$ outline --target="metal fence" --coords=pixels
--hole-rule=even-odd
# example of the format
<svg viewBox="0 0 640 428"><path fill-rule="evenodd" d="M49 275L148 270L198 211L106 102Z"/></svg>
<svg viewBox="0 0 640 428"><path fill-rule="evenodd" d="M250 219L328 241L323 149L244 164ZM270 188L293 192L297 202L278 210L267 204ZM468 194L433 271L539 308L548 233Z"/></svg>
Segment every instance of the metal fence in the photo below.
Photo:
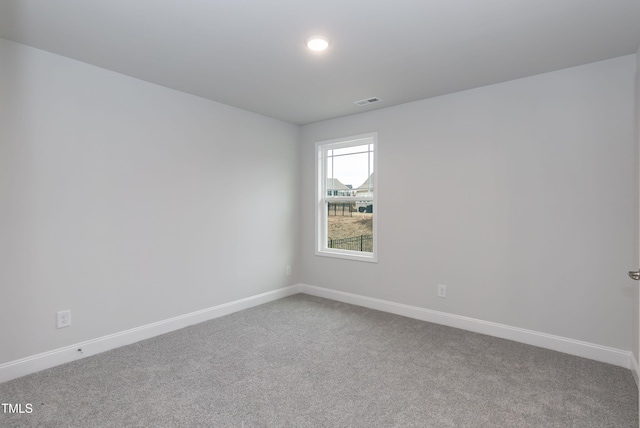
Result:
<svg viewBox="0 0 640 428"><path fill-rule="evenodd" d="M342 202L340 203L328 203L328 215L339 216L339 215L344 216L351 216L352 218L354 212L357 212L355 202Z"/></svg>
<svg viewBox="0 0 640 428"><path fill-rule="evenodd" d="M347 250L369 252L373 252L373 235L362 235L353 237L338 239L328 239L328 248L342 249Z"/></svg>
<svg viewBox="0 0 640 428"><path fill-rule="evenodd" d="M328 213L329 216L348 216L353 217L353 213L373 213L373 204L369 201L365 201L363 202L345 202L333 203L329 202L327 205Z"/></svg>

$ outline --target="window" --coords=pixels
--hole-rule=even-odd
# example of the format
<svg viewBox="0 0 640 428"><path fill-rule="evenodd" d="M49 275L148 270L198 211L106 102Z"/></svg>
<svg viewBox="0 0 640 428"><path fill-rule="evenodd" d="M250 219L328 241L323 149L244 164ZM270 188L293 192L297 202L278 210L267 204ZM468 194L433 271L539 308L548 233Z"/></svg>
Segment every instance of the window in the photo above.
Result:
<svg viewBox="0 0 640 428"><path fill-rule="evenodd" d="M375 150L377 134L373 133L340 139L320 142L316 143L317 167L316 255L374 262L376 261L376 241L377 233L376 210L375 171Z"/></svg>

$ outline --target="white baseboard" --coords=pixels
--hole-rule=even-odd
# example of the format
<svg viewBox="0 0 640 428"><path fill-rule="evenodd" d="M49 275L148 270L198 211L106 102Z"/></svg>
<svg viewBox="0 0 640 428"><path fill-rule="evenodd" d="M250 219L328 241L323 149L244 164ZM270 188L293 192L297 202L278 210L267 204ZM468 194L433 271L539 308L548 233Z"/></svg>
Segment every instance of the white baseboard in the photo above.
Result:
<svg viewBox="0 0 640 428"><path fill-rule="evenodd" d="M636 386L640 388L640 368L638 364L638 362L632 352L630 358L631 359L631 363L630 363L633 376L636 383Z"/></svg>
<svg viewBox="0 0 640 428"><path fill-rule="evenodd" d="M567 338L505 325L427 309L339 291L305 284L298 284L298 292L365 307L412 318L493 336L552 350L611 364L633 370L637 381L638 371L637 361L632 369L632 352Z"/></svg>
<svg viewBox="0 0 640 428"><path fill-rule="evenodd" d="M120 347L206 321L282 298L299 292L299 286L294 285L201 310L135 328L75 344L6 363L0 365L0 383L62 364Z"/></svg>
<svg viewBox="0 0 640 428"><path fill-rule="evenodd" d="M640 370L638 363L631 352L566 338L514 327L383 300L305 284L298 284L235 301L94 339L6 363L0 365L0 383L79 359L147 339L192 325L256 306L298 293L303 293L413 318L528 344L623 367L632 370L636 383L640 384L639 378Z"/></svg>

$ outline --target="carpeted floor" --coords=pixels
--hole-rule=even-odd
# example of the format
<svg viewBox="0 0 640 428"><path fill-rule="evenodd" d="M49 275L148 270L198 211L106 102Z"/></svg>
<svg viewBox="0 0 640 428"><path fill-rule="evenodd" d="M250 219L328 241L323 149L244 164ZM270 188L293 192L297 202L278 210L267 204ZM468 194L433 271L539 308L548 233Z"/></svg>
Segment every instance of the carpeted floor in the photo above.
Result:
<svg viewBox="0 0 640 428"><path fill-rule="evenodd" d="M0 414L0 427L443 427L616 427L638 427L638 393L630 370L543 349L315 297L300 294L1 384L0 403L32 403L32 414Z"/></svg>

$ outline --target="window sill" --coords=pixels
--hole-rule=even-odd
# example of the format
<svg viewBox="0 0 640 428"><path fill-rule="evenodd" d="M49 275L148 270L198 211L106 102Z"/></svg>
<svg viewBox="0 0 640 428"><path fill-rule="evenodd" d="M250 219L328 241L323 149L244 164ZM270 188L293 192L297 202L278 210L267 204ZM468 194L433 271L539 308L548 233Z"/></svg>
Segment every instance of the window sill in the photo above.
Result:
<svg viewBox="0 0 640 428"><path fill-rule="evenodd" d="M369 253L363 253L359 251L342 251L320 250L316 250L316 256L336 258L340 259L357 261L373 263L377 263L377 258L375 254Z"/></svg>

